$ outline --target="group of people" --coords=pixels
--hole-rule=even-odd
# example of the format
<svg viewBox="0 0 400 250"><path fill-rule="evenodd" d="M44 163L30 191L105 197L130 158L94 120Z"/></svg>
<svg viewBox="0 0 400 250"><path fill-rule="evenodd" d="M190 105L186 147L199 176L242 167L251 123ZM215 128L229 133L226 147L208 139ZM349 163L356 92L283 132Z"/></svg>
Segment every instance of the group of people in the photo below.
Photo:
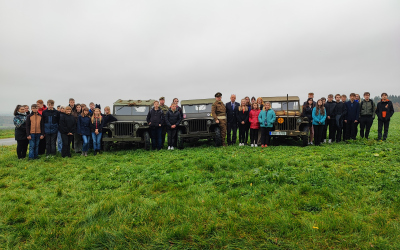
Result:
<svg viewBox="0 0 400 250"><path fill-rule="evenodd" d="M29 105L17 105L14 112L15 140L17 140L17 155L19 159L25 158L29 144L29 159L37 159L41 154L56 155L57 149L63 157L71 157L71 144L75 152L87 156L89 148L93 149L95 156L102 148L102 135L111 136L110 131L106 128L107 124L117 120L110 112L110 107L106 106L101 114L100 106L91 102L88 107L84 104L76 104L74 99L70 97L68 106L59 106L55 109L53 100L47 100L47 107L41 99L31 106L29 111ZM365 92L362 101L359 95L351 92L349 101L346 95L328 95L328 99L322 98L314 102L314 93L309 93L307 101L303 104L301 117L308 117L309 144L319 145L324 142L339 142L343 140L356 139L359 123L360 125L360 137L368 139L371 127L376 115L378 119L378 140L387 140L390 119L394 112L393 104L388 98L387 93L382 93L380 102L376 104L370 97L370 92ZM214 95L216 100L212 107L212 117L219 126L221 131L221 141L224 146L236 144L238 129L239 131L239 146L247 145L250 132L250 147L267 147L270 143L270 131L274 130L276 115L269 102L263 102L262 98L248 97L243 98L240 103L236 102L236 95L232 94L229 102L225 104L221 101L223 95L219 92ZM165 137L168 132L168 150L174 150L177 144L177 129L183 118L182 108L178 106L179 100L175 98L170 106L165 105L165 98L161 97L154 104L147 116L147 120L153 149L161 150L165 142Z"/></svg>
<svg viewBox="0 0 400 250"><path fill-rule="evenodd" d="M47 107L42 100L38 100L36 103L31 105L30 110L28 105L17 105L14 112L15 138L17 142L17 155L19 159L25 158L29 144L29 159L37 159L39 155L47 154L47 156L56 155L57 150L60 152L62 157L71 157L71 144L76 153L80 153L86 157L90 146L92 147L95 155L100 151L102 134L109 132L104 128L109 122L116 121L116 118L111 115L109 106L104 108L103 115L100 110L100 105L95 105L92 101L88 107L84 104L76 104L74 99L70 97L68 106L59 106L55 109L53 100L47 100Z"/></svg>

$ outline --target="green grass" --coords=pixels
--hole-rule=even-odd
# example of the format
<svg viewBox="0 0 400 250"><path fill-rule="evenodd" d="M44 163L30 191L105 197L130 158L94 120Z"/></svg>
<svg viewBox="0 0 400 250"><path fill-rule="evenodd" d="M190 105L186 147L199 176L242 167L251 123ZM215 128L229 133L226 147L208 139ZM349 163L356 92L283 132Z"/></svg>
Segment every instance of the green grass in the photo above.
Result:
<svg viewBox="0 0 400 250"><path fill-rule="evenodd" d="M14 134L15 130L13 129L0 129L0 139L13 138L14 138Z"/></svg>
<svg viewBox="0 0 400 250"><path fill-rule="evenodd" d="M387 142L361 140L318 147L277 146L266 149L234 146L225 148L216 148L204 145L199 147L172 151L148 152L141 150L109 152L85 158L75 155L69 160L58 157L34 161L16 160L15 146L0 147L0 249L219 249L371 249L400 249L400 155L400 116L396 114L392 121ZM370 138L376 137L376 120Z"/></svg>

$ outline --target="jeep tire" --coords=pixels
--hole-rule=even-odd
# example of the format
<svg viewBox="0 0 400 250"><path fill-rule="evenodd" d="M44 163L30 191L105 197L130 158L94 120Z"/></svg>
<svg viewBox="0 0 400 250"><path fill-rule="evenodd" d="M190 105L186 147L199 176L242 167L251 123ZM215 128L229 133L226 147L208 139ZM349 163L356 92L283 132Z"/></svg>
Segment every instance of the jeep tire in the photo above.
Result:
<svg viewBox="0 0 400 250"><path fill-rule="evenodd" d="M145 131L143 134L144 146L145 150L150 150L151 146L150 141L150 136L148 131Z"/></svg>
<svg viewBox="0 0 400 250"><path fill-rule="evenodd" d="M222 141L220 128L219 127L215 127L214 131L215 133L214 141L215 143L215 147L223 146L222 145Z"/></svg>

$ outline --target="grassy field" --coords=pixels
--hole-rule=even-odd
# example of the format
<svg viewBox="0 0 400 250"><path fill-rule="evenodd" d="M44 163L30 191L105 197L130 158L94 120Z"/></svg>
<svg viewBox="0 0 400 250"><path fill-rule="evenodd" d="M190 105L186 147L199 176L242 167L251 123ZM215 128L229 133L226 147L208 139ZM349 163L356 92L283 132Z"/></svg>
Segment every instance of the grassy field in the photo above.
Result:
<svg viewBox="0 0 400 250"><path fill-rule="evenodd" d="M400 155L400 117L397 113L391 123L388 141L363 140L316 147L279 146L265 148L236 147L217 148L206 146L172 151L148 152L141 150L110 152L84 158L74 154L71 159L55 158L43 158L37 161L17 160L14 146L0 148L0 249L217 249L400 249ZM376 138L376 120L370 138Z"/></svg>
<svg viewBox="0 0 400 250"><path fill-rule="evenodd" d="M9 129L0 129L0 139L10 138L14 138L14 135L15 129L11 129L7 128Z"/></svg>

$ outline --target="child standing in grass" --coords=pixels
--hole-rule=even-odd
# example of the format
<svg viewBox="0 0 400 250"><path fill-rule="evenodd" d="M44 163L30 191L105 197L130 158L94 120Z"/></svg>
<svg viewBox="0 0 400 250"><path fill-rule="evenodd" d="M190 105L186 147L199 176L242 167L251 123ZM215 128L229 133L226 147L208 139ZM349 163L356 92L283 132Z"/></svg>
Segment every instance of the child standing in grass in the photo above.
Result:
<svg viewBox="0 0 400 250"><path fill-rule="evenodd" d="M108 124L112 122L117 121L117 120L111 113L109 105L104 108L104 113L103 117L104 121L104 127L108 126ZM107 128L103 128L103 135L106 134L107 134L108 137L111 137L111 130Z"/></svg>
<svg viewBox="0 0 400 250"><path fill-rule="evenodd" d="M47 101L47 109L43 112L42 117L43 115L45 133L46 147L46 153L48 156L51 155L56 155L56 143L58 131L58 127L60 116L60 112L54 109L54 101L50 99L50 100Z"/></svg>
<svg viewBox="0 0 400 250"><path fill-rule="evenodd" d="M82 150L82 155L86 157L88 152L89 146L88 142L89 143L91 132L91 119L89 116L89 108L85 107L82 112L80 116L78 118L77 129L77 133L82 136L83 143Z"/></svg>
<svg viewBox="0 0 400 250"><path fill-rule="evenodd" d="M260 109L261 105L259 103L251 105L253 106L249 113L250 131L250 141L251 147L257 147L258 143L258 136L260 127L260 123L259 122L258 117L260 113ZM261 106L264 107L264 105Z"/></svg>
<svg viewBox="0 0 400 250"><path fill-rule="evenodd" d="M342 137L342 132L344 117L346 116L347 110L345 105L346 104L341 101L341 96L340 94L336 94L335 97L336 104L334 108L333 114L335 115L334 120L335 118L335 134L336 142L340 142Z"/></svg>
<svg viewBox="0 0 400 250"><path fill-rule="evenodd" d="M274 110L271 109L271 105L270 102L265 102L264 108L263 109L259 114L258 119L260 124L261 134L261 146L262 148L267 147L270 142L270 133L273 129L274 124L276 120L276 116Z"/></svg>
<svg viewBox="0 0 400 250"><path fill-rule="evenodd" d="M321 99L318 99L316 107L313 108L312 114L312 118L315 136L315 140L314 141L316 146L320 146L323 136L323 132L325 124L326 117L326 113L325 108Z"/></svg>
<svg viewBox="0 0 400 250"><path fill-rule="evenodd" d="M63 158L67 157L71 157L70 149L73 138L73 136L76 131L76 122L75 118L72 114L72 108L68 105L65 109L65 113L60 115L59 130L61 134L62 142L62 156Z"/></svg>
<svg viewBox="0 0 400 250"><path fill-rule="evenodd" d="M176 104L172 103L170 108L166 114L165 121L167 127L168 139L168 150L174 150L174 146L177 135L177 127L179 124L182 118L180 113L176 108Z"/></svg>
<svg viewBox="0 0 400 250"><path fill-rule="evenodd" d="M376 106L374 102L370 98L370 93L365 91L364 96L364 100L361 101L360 108L360 134L361 138L365 138L368 139L371 127L375 118L375 114Z"/></svg>
<svg viewBox="0 0 400 250"><path fill-rule="evenodd" d="M159 103L158 101L154 101L154 106L149 112L147 116L147 122L149 125L151 134L152 146L153 150L158 149L156 150L161 150L162 146L162 140L161 136L162 132L162 124L164 124L164 119L165 119L163 111L159 108Z"/></svg>
<svg viewBox="0 0 400 250"><path fill-rule="evenodd" d="M57 149L60 154L62 150L62 140L60 131L58 131L57 136ZM60 118L62 113L63 115L65 112L65 108L64 106L60 106L59 113L60 111Z"/></svg>
<svg viewBox="0 0 400 250"><path fill-rule="evenodd" d="M249 110L246 104L246 100L242 98L241 103L241 104L238 109L236 115L239 128L239 146L244 146L245 142L245 137L246 139L245 132L248 127L249 114ZM253 103L256 105L257 105L257 103Z"/></svg>
<svg viewBox="0 0 400 250"><path fill-rule="evenodd" d="M17 153L18 159L24 159L26 156L29 140L27 139L26 132L26 123L27 115L25 111L25 107L18 104L14 112L14 120L13 120L15 127L15 139L17 142Z"/></svg>
<svg viewBox="0 0 400 250"><path fill-rule="evenodd" d="M34 103L31 107L32 113L27 117L26 124L26 134L27 138L29 141L29 160L38 159L39 149L39 143L44 137L44 125L42 117L38 112L38 106Z"/></svg>
<svg viewBox="0 0 400 250"><path fill-rule="evenodd" d="M309 143L307 144L313 144L314 131L312 123L312 111L315 106L314 103L315 103L312 98L308 98L308 99L303 107L302 114L301 116L303 117L307 117L308 118L309 136ZM311 94L310 92L309 96Z"/></svg>
<svg viewBox="0 0 400 250"><path fill-rule="evenodd" d="M345 119L346 127L346 140L350 139L354 140L356 139L357 131L358 120L360 115L360 107L359 103L355 101L356 94L352 93L350 95L350 101L346 102L347 115Z"/></svg>
<svg viewBox="0 0 400 250"><path fill-rule="evenodd" d="M91 127L92 137L93 141L94 155L97 155L98 151L100 154L100 148L102 133L102 129L104 125L104 120L102 116L101 117L101 112L99 108L95 108L94 112L91 118Z"/></svg>
<svg viewBox="0 0 400 250"><path fill-rule="evenodd" d="M343 104L346 110L346 112L343 117L343 121L342 132L342 140L345 141L346 139L346 134L347 124L344 120L346 120L347 112L346 101L347 103L347 97L344 93L341 97L341 101Z"/></svg>
<svg viewBox="0 0 400 250"><path fill-rule="evenodd" d="M82 146L83 142L82 140L82 136L77 133L74 133L74 140L73 138L74 148L73 146L75 153L81 153L82 151ZM75 118L77 124L78 123L78 119L81 115L82 111L81 103L80 105L79 103L74 106L75 108L75 112L72 112L72 114Z"/></svg>
<svg viewBox="0 0 400 250"><path fill-rule="evenodd" d="M388 97L387 93L382 93L381 96L381 101L377 104L376 113L378 117L378 140L384 139L383 140L385 141L387 139L389 127L390 119L394 113L394 110L392 102L388 99ZM382 137L382 129L384 126L384 130L383 139Z"/></svg>

